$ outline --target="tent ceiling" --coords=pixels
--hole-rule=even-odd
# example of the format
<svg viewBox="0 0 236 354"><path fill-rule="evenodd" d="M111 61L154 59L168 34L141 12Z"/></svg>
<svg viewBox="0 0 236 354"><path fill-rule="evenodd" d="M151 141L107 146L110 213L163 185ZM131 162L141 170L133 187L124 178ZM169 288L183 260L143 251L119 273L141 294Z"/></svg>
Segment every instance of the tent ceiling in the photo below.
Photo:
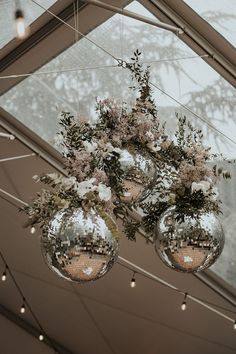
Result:
<svg viewBox="0 0 236 354"><path fill-rule="evenodd" d="M235 335L230 322L188 300L188 309L184 313L180 309L182 296L138 274L136 289L130 289L129 283L132 275L131 271L118 264L103 278L91 284L82 285L66 282L51 272L44 263L40 251L39 231L34 237L22 227L26 217L12 205L12 200L1 196L0 202L1 216L1 249L39 320L49 336L65 347L72 353L130 353L144 352L149 354L158 352L187 354L210 353L229 354L235 351ZM151 245L147 245L140 236L135 244L121 236L120 255L180 288L208 301L233 310L233 307L220 296L197 278L191 275L186 275L169 270L160 262ZM1 187L26 202L34 196L39 187L32 180L32 175L54 170L51 166L40 157L36 156L25 159L1 163L0 168ZM48 353L50 349L36 339L32 339L30 334L16 328L17 323L10 323L1 313L2 332L9 341L4 340L4 354L17 352L17 348L32 345L34 352ZM0 302L4 307L18 315L22 300L10 280L1 285ZM32 151L17 139L13 141L1 139L1 158L30 153ZM31 325L37 327L27 311L23 318ZM52 148L39 141L35 144L51 151ZM33 134L24 127L27 136L33 141ZM15 335L17 340L10 341ZM54 159L57 152L50 158Z"/></svg>
<svg viewBox="0 0 236 354"><path fill-rule="evenodd" d="M137 286L134 290L129 287L132 272L118 264L102 279L94 283L81 285L65 282L52 273L44 263L40 251L39 231L35 237L22 227L25 219L24 215L18 212L16 203L1 194L0 202L1 218L1 249L33 309L48 335L65 348L65 352L89 354L94 352L98 354L115 353L129 354L143 352L147 354L158 353L197 354L201 352L205 354L229 354L236 351L235 334L230 323L226 320L190 301L186 312L180 312L181 296L158 284L141 276L137 276ZM17 132L21 135L22 131L27 132L28 147L17 139L13 141L0 139L0 158L30 153L29 145L35 146L41 155L17 161L0 163L0 174L1 188L26 201L32 199L40 186L33 184L32 175L54 170L50 161L61 167L61 163L58 159L58 154L41 139L10 117ZM2 50L0 62L1 75L22 72L30 72L34 71L73 43L75 35L45 14L33 26L32 36L18 47L14 41ZM18 353L20 348L24 348L24 353L51 353L55 352L48 345L41 343L32 335L37 327L28 312L23 316L26 326L19 322L19 311L22 301L10 280L1 284L0 301L0 323L2 331L1 349L4 354ZM141 237L134 244L121 237L120 254L124 257L175 285L180 288L208 301L233 310L233 306L215 291L194 276L177 273L166 268L157 257L151 245L147 245ZM79 19L82 33L87 33L111 16L111 13L89 6L81 7ZM214 30L204 27L209 35L206 41L232 69L236 61L232 49L221 39L218 46L218 38ZM187 13L182 1L160 0L158 4L165 5L165 9L179 14L182 10L182 21ZM54 6L56 13L63 13L72 24L72 1L58 1ZM158 11L153 6L154 1L140 1L155 15L169 23L177 25L163 9ZM207 61L231 83L235 84L235 78L215 60L208 57ZM186 36L185 41L199 54L204 52L190 36ZM20 80L4 81L0 93L7 91ZM198 26L200 36L201 21L191 12L192 24ZM1 111L1 117L4 123L8 124L5 112ZM129 2L116 0L112 3L121 6ZM230 288L232 301L234 300L233 290ZM66 9L60 8L64 2ZM59 353L63 353L63 349L58 349ZM9 321L11 313L15 314Z"/></svg>

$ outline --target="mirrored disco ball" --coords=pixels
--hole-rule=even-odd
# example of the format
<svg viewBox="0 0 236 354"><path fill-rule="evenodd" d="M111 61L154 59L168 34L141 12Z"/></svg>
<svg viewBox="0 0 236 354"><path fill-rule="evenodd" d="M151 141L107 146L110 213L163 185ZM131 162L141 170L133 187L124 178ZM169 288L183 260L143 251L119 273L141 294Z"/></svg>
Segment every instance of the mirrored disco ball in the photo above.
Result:
<svg viewBox="0 0 236 354"><path fill-rule="evenodd" d="M52 270L65 279L80 282L85 282L95 280L106 274L112 267L118 255L118 243L115 237L116 225L112 219L105 212L102 218L93 208L86 212L81 209L63 209L54 215L48 226L48 231L47 235L43 235L41 240L42 252L48 266Z"/></svg>
<svg viewBox="0 0 236 354"><path fill-rule="evenodd" d="M202 214L197 218L193 218L189 216L185 216L184 222L177 221L176 207L169 207L161 216L156 228L155 248L157 253L166 265L178 271L187 272L193 272L200 271L207 268L213 264L222 252L224 244L224 234L220 222L214 213L208 213Z"/></svg>

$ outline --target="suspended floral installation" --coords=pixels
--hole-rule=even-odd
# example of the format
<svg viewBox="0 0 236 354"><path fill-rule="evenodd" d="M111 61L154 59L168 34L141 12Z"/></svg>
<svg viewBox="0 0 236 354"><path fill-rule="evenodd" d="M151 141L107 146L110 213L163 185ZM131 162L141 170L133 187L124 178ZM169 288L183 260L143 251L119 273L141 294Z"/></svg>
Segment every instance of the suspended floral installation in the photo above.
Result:
<svg viewBox="0 0 236 354"><path fill-rule="evenodd" d="M230 178L230 173L210 164L217 156L211 153L209 148L204 147L202 141L202 132L196 129L183 117L178 117L178 126L174 137L170 137L159 119L156 105L152 96L149 67L144 69L139 61L140 53L137 49L130 63L121 62L121 65L130 71L135 85L131 88L137 91L137 98L131 109L124 103L118 104L112 99L97 100L96 104L97 120L94 124L77 119L67 112L63 112L60 120L61 130L58 135L66 166L65 176L54 173L33 177L38 181L48 185L49 189L42 190L32 204L24 208L29 217L29 226L39 224L42 230L42 247L44 256L51 269L67 279L82 282L98 279L110 269L116 260L118 249L118 228L113 218L122 218L124 232L130 240L134 240L139 229L143 229L148 240L154 240L157 253L166 264L174 269L188 272L201 270L211 265L221 253L224 242L223 231L217 216L220 212L220 205L216 184L220 177ZM140 214L139 220L135 220L132 216L133 210Z"/></svg>

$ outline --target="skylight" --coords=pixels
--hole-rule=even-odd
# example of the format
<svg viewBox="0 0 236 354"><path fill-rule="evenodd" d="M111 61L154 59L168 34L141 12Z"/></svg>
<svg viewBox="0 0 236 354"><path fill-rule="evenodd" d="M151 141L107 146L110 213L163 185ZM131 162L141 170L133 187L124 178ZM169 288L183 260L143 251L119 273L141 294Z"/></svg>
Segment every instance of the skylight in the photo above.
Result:
<svg viewBox="0 0 236 354"><path fill-rule="evenodd" d="M236 2L233 0L206 0L208 1L202 0L185 0L186 3L191 7L212 26L228 40L232 45L236 47Z"/></svg>

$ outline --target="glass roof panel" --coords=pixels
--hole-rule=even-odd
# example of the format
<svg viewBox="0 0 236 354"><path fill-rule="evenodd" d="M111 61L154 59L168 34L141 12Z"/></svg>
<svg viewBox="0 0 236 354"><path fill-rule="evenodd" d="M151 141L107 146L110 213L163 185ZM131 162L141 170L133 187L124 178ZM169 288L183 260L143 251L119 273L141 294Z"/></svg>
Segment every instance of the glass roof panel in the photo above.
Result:
<svg viewBox="0 0 236 354"><path fill-rule="evenodd" d="M158 106L161 119L166 120L168 129L172 133L175 120L175 111L184 114L196 125L200 127L205 132L207 146L211 145L214 152L221 152L227 157L232 159L236 158L236 146L217 131L211 129L207 123L213 125L222 132L234 140L236 130L235 111L236 102L235 89L200 58L174 34L146 24L117 15L115 15L87 36L118 58L129 59L137 48L142 52L142 61L151 65L152 81L156 87L152 90ZM44 139L55 146L55 135L58 129L58 120L62 110L70 111L75 115L95 119L95 98L113 97L120 101L132 102L134 95L128 88L131 84L129 73L116 65L116 61L106 53L90 43L85 38L77 42L75 37L75 42L72 46L32 75L10 90L0 98L0 103L4 108L34 131ZM234 263L234 227L236 211L235 180L236 173L234 173L232 180L221 184L221 198L225 209L222 221L225 226L226 238L226 244L223 254L212 269L229 282L236 287L236 263ZM146 16L152 16L135 0L127 8ZM178 103L178 101L203 118L204 122ZM231 165L232 172L236 170L235 165Z"/></svg>
<svg viewBox="0 0 236 354"><path fill-rule="evenodd" d="M227 39L232 45L236 47L236 1L234 0L184 0L187 4L203 18L213 27Z"/></svg>
<svg viewBox="0 0 236 354"><path fill-rule="evenodd" d="M16 34L15 30L15 26L14 15L16 8L16 4L15 0L0 0L0 34L1 32L0 41L0 48L4 47L8 42L14 38ZM33 22L40 16L42 15L43 11L40 7L35 4L30 0L25 0L20 2L21 8L24 13L26 26L29 26ZM52 4L56 2L56 0L41 0L40 4L41 3L44 7L49 8Z"/></svg>

